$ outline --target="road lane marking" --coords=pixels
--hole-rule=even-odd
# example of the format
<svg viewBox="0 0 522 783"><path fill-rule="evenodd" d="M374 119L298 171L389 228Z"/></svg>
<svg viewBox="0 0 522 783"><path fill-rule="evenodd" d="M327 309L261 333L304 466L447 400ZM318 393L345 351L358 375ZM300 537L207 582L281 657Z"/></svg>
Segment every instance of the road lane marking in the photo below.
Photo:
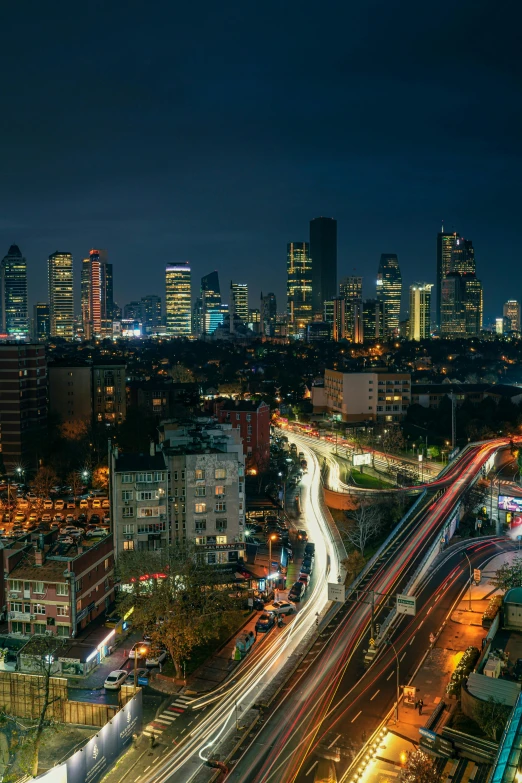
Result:
<svg viewBox="0 0 522 783"><path fill-rule="evenodd" d="M409 644L410 645L411 645L415 639L415 634L410 641Z"/></svg>
<svg viewBox="0 0 522 783"><path fill-rule="evenodd" d="M355 720L359 717L362 712L362 711L363 710L359 711L357 715L351 720L351 723L355 722Z"/></svg>
<svg viewBox="0 0 522 783"><path fill-rule="evenodd" d="M339 739L342 735L340 734L338 734L336 738L332 741L328 747L330 749Z"/></svg>
<svg viewBox="0 0 522 783"><path fill-rule="evenodd" d="M376 691L374 695L370 698L370 701L374 701L372 700L377 696L380 691L380 689Z"/></svg>
<svg viewBox="0 0 522 783"><path fill-rule="evenodd" d="M422 620L419 625L418 628L420 629L423 624L424 620Z"/></svg>
<svg viewBox="0 0 522 783"><path fill-rule="evenodd" d="M406 653L405 651L399 660L402 661L406 654Z"/></svg>
<svg viewBox="0 0 522 783"><path fill-rule="evenodd" d="M392 670L389 675L386 679L387 679L387 681L393 676L394 672L393 670Z"/></svg>
<svg viewBox="0 0 522 783"><path fill-rule="evenodd" d="M432 605L431 608L430 606L427 612L427 614L428 616L431 611L433 607Z"/></svg>
<svg viewBox="0 0 522 783"><path fill-rule="evenodd" d="M305 774L305 776L308 776L314 769L317 766L318 762L319 761L315 761L311 767L308 770Z"/></svg>

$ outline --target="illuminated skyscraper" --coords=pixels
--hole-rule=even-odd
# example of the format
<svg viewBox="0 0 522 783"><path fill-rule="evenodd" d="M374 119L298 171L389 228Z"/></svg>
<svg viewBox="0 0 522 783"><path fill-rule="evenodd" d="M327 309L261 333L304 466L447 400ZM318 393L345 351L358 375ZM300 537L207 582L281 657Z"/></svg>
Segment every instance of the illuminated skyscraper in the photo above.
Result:
<svg viewBox="0 0 522 783"><path fill-rule="evenodd" d="M398 333L400 317L402 286L402 277L398 261L397 254L381 254L380 262L377 277L377 300L383 303L384 309L384 318L385 336L394 335Z"/></svg>
<svg viewBox="0 0 522 783"><path fill-rule="evenodd" d="M338 297L324 302L324 322L330 324L331 328L331 339L335 341L339 341L346 338L346 313L347 303L345 299L341 297Z"/></svg>
<svg viewBox="0 0 522 783"><path fill-rule="evenodd" d="M277 312L277 305L276 298L274 293L269 293L265 295L261 294L261 306L260 310L261 328L261 332L264 336L271 337L275 336L275 331Z"/></svg>
<svg viewBox="0 0 522 783"><path fill-rule="evenodd" d="M33 320L32 339L36 342L46 342L50 336L50 311L48 303L38 302L33 307Z"/></svg>
<svg viewBox="0 0 522 783"><path fill-rule="evenodd" d="M144 333L152 333L160 327L162 322L161 297L157 295L147 295L141 298L141 317Z"/></svg>
<svg viewBox="0 0 522 783"><path fill-rule="evenodd" d="M345 337L353 342L362 342L362 290L363 278L359 276L350 276L343 278L339 285L340 296L345 300Z"/></svg>
<svg viewBox="0 0 522 783"><path fill-rule="evenodd" d="M476 273L475 256L472 240L468 240L455 235L451 250L449 273L458 273L463 275Z"/></svg>
<svg viewBox="0 0 522 783"><path fill-rule="evenodd" d="M180 262L173 264L167 264L166 269L166 295L165 299L166 329L167 334L174 337L189 337L192 330L191 271L190 262Z"/></svg>
<svg viewBox="0 0 522 783"><path fill-rule="evenodd" d="M466 336L466 323L465 290L462 277L459 273L450 273L442 280L441 305L441 322L440 327L442 336L454 338Z"/></svg>
<svg viewBox="0 0 522 783"><path fill-rule="evenodd" d="M84 335L86 339L112 337L112 324L114 312L112 264L108 263L108 255L106 250L91 249L88 259L83 259L81 278L81 301L82 319L84 327Z"/></svg>
<svg viewBox="0 0 522 783"><path fill-rule="evenodd" d="M82 259L81 275L81 314L84 336L87 337L89 333L90 307L90 258L89 257Z"/></svg>
<svg viewBox="0 0 522 783"><path fill-rule="evenodd" d="M248 285L245 283L235 283L231 281L230 286L230 307L231 315L239 317L245 324L249 322L248 291Z"/></svg>
<svg viewBox="0 0 522 783"><path fill-rule="evenodd" d="M517 300L508 300L503 307L503 316L507 323L507 328L509 332L520 332L521 327L520 304Z"/></svg>
<svg viewBox="0 0 522 783"><path fill-rule="evenodd" d="M27 268L26 261L17 245L12 245L0 265L0 299L2 331L15 339L25 339L29 333L29 326L27 292Z"/></svg>
<svg viewBox="0 0 522 783"><path fill-rule="evenodd" d="M309 244L305 242L292 242L287 244L287 310L290 329L294 336L304 337L307 325L312 319L313 314L312 307L312 268L309 250Z"/></svg>
<svg viewBox="0 0 522 783"><path fill-rule="evenodd" d="M409 330L409 339L418 341L429 338L431 329L431 290L434 284L422 283L415 283L410 286L410 307Z"/></svg>
<svg viewBox="0 0 522 783"><path fill-rule="evenodd" d="M437 236L437 260L436 283L436 320L437 326L441 326L442 280L451 272L451 260L452 252L456 239L460 236L455 232L445 232L443 226Z"/></svg>
<svg viewBox="0 0 522 783"><path fill-rule="evenodd" d="M214 271L201 278L201 299L202 303L201 332L203 336L212 334L218 326L222 324L224 319L225 309L222 304L218 272Z"/></svg>
<svg viewBox="0 0 522 783"><path fill-rule="evenodd" d="M379 340L383 339L385 330L385 310L383 302L376 299L368 299L363 302L362 310L363 330L364 341L371 340Z"/></svg>
<svg viewBox="0 0 522 783"><path fill-rule="evenodd" d="M482 329L483 319L483 290L481 281L477 279L476 274L463 274L462 278L464 294L464 304L466 316L466 336L469 337L479 335Z"/></svg>
<svg viewBox="0 0 522 783"><path fill-rule="evenodd" d="M74 336L74 298L73 275L73 256L69 253L55 251L48 259L48 279L50 326L50 337L58 337L67 340L72 340Z"/></svg>
<svg viewBox="0 0 522 783"><path fill-rule="evenodd" d="M333 299L338 295L337 282L337 220L323 216L310 220L310 251L312 278L312 315L322 315L324 302Z"/></svg>

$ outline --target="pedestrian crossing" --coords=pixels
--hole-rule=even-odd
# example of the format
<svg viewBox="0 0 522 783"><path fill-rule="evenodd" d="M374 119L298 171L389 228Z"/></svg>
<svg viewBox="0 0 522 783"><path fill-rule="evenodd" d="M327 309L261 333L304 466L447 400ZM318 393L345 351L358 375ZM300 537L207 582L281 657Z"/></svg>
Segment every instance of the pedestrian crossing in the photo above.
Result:
<svg viewBox="0 0 522 783"><path fill-rule="evenodd" d="M143 732L144 735L149 737L153 736L159 736L169 727L173 725L177 718L183 715L194 699L177 693L175 700L156 718L147 725Z"/></svg>

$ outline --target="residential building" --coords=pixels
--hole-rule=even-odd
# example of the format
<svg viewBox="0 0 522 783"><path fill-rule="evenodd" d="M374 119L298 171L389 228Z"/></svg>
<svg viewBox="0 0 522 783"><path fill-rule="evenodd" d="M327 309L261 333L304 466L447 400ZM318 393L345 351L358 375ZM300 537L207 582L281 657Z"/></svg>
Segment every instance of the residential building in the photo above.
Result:
<svg viewBox="0 0 522 783"><path fill-rule="evenodd" d="M166 323L166 331L169 336L176 337L189 337L192 332L191 305L192 300L191 285L191 268L189 262L181 262L173 264L167 264L166 269L166 292L165 301Z"/></svg>
<svg viewBox="0 0 522 783"><path fill-rule="evenodd" d="M107 362L93 364L92 369L93 395L93 406L94 418L99 422L104 421L108 423L120 423L125 419L126 413L126 366L123 364Z"/></svg>
<svg viewBox="0 0 522 783"><path fill-rule="evenodd" d="M274 337L275 333L277 312L277 305L275 293L269 293L265 295L261 294L261 306L260 310L261 332L265 337Z"/></svg>
<svg viewBox="0 0 522 783"><path fill-rule="evenodd" d="M162 304L160 296L151 294L141 298L141 318L144 334L153 334L162 328Z"/></svg>
<svg viewBox="0 0 522 783"><path fill-rule="evenodd" d="M50 311L48 303L37 302L33 307L32 339L36 342L46 342L50 336Z"/></svg>
<svg viewBox="0 0 522 783"><path fill-rule="evenodd" d="M409 329L409 339L416 341L424 339L429 339L431 332L431 290L434 284L422 283L415 283L410 286L410 306Z"/></svg>
<svg viewBox="0 0 522 783"><path fill-rule="evenodd" d="M513 300L508 300L503 307L503 317L507 320L508 326L508 332L515 332L519 333L521 330L521 315L520 302Z"/></svg>
<svg viewBox="0 0 522 783"><path fill-rule="evenodd" d="M451 272L451 265L452 251L455 243L459 236L456 232L445 232L443 226L437 236L436 280L436 323L439 328L442 323L442 281Z"/></svg>
<svg viewBox="0 0 522 783"><path fill-rule="evenodd" d="M290 242L287 246L287 309L289 326L293 336L303 338L305 334L307 325L313 320L312 293L312 267L308 242Z"/></svg>
<svg viewBox="0 0 522 783"><path fill-rule="evenodd" d="M13 339L26 340L29 335L29 325L27 291L27 264L18 246L12 245L0 265L0 303L2 332L6 334Z"/></svg>
<svg viewBox="0 0 522 783"><path fill-rule="evenodd" d="M10 473L17 465L33 469L38 466L38 450L47 430L47 368L45 348L42 344L15 343L0 343L0 456L3 460L5 470Z"/></svg>
<svg viewBox="0 0 522 783"><path fill-rule="evenodd" d="M81 544L67 544L57 541L49 545L44 545L42 535L35 550L32 545L26 548L7 574L7 597L9 634L22 636L43 635L54 635L65 638L74 637L92 621L102 614L114 602L114 562L113 539L110 535L101 540L87 539Z"/></svg>
<svg viewBox="0 0 522 783"><path fill-rule="evenodd" d="M384 370L355 373L351 372L347 373L326 369L324 377L324 386L312 386L312 400L314 413L322 412L346 422L373 421L384 423L398 422L405 416L411 401L411 377L409 373L395 373Z"/></svg>
<svg viewBox="0 0 522 783"><path fill-rule="evenodd" d="M126 386L127 396L127 410L131 405L147 410L159 420L172 418L184 408L192 409L197 407L199 403L199 387L197 383L177 383L169 378L153 378L149 380L141 380L129 381Z"/></svg>
<svg viewBox="0 0 522 783"><path fill-rule="evenodd" d="M384 310L384 330L385 336L393 336L398 334L401 306L402 284L402 277L398 261L397 254L381 254L380 262L377 277L377 300L383 304Z"/></svg>
<svg viewBox="0 0 522 783"><path fill-rule="evenodd" d="M247 283L235 283L231 281L230 286L230 310L231 316L239 317L245 324L249 322L248 291L248 287Z"/></svg>
<svg viewBox="0 0 522 783"><path fill-rule="evenodd" d="M457 273L450 273L442 280L441 293L441 315L440 326L441 336L452 337L466 337L466 321L465 294L462 276Z"/></svg>
<svg viewBox="0 0 522 783"><path fill-rule="evenodd" d="M338 295L337 282L337 220L323 216L310 220L310 251L312 278L312 314L322 316L325 301L333 299Z"/></svg>
<svg viewBox="0 0 522 783"><path fill-rule="evenodd" d="M48 285L49 295L50 329L51 337L57 337L71 341L74 337L74 298L73 275L73 256L69 253L56 251L48 257Z"/></svg>
<svg viewBox="0 0 522 783"><path fill-rule="evenodd" d="M214 271L206 275L201 278L201 332L202 336L211 335L219 325L223 324L225 310L222 303L218 272Z"/></svg>
<svg viewBox="0 0 522 783"><path fill-rule="evenodd" d="M364 341L369 340L383 340L385 332L385 304L377 299L368 299L363 302L362 309L363 333Z"/></svg>
<svg viewBox="0 0 522 783"><path fill-rule="evenodd" d="M248 462L248 466L256 468L258 472L264 472L268 466L270 454L270 406L263 402L232 400L218 401L215 405L215 411L219 423L229 423L234 428L239 430L242 441L244 455Z"/></svg>
<svg viewBox="0 0 522 783"><path fill-rule="evenodd" d="M108 362L92 364L63 362L53 362L49 367L49 405L52 412L58 414L66 427L73 430L79 425L93 422L120 423L126 418L126 365Z"/></svg>

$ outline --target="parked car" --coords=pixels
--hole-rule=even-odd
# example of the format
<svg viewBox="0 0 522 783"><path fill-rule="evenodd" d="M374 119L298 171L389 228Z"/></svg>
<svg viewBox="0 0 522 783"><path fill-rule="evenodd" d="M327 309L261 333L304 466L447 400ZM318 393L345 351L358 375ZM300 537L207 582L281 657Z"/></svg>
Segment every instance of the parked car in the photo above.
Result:
<svg viewBox="0 0 522 783"><path fill-rule="evenodd" d="M115 627L121 622L122 618L121 616L117 614L113 614L106 618L105 622L105 626L111 628Z"/></svg>
<svg viewBox="0 0 522 783"><path fill-rule="evenodd" d="M92 514L89 521L90 521L91 524L95 524L100 522L100 516L97 514Z"/></svg>
<svg viewBox="0 0 522 783"><path fill-rule="evenodd" d="M109 529L106 527L95 526L91 526L86 528L85 534L87 538L100 537L100 538L104 537L109 534Z"/></svg>
<svg viewBox="0 0 522 783"><path fill-rule="evenodd" d="M314 558L315 556L315 544L311 542L308 542L305 547L304 554L305 557L310 557Z"/></svg>
<svg viewBox="0 0 522 783"><path fill-rule="evenodd" d="M145 666L150 667L158 666L166 660L167 656L167 650L151 650L147 656Z"/></svg>
<svg viewBox="0 0 522 783"><path fill-rule="evenodd" d="M256 623L255 630L260 633L265 633L269 631L275 624L275 620L274 615L270 614L262 613Z"/></svg>
<svg viewBox="0 0 522 783"><path fill-rule="evenodd" d="M17 524L22 524L25 520L25 514L20 512L19 512L15 514L14 523Z"/></svg>
<svg viewBox="0 0 522 783"><path fill-rule="evenodd" d="M150 643L144 640L135 643L129 652L129 658L134 659L136 656L136 652L138 655L138 659L146 657L148 655L150 648Z"/></svg>
<svg viewBox="0 0 522 783"><path fill-rule="evenodd" d="M305 591L305 585L301 582L295 582L292 586L288 594L288 600L295 602L300 602L303 595Z"/></svg>
<svg viewBox="0 0 522 783"><path fill-rule="evenodd" d="M298 581L303 583L307 589L310 579L310 575L302 572L300 572L298 579Z"/></svg>
<svg viewBox="0 0 522 783"><path fill-rule="evenodd" d="M104 509L109 509L110 507L110 502L108 498L102 500L102 502L101 507Z"/></svg>
<svg viewBox="0 0 522 783"><path fill-rule="evenodd" d="M307 542L308 540L308 535L306 531L302 529L298 529L297 531L297 535L299 540Z"/></svg>
<svg viewBox="0 0 522 783"><path fill-rule="evenodd" d="M75 522L75 518L74 515L70 514L67 514L66 519L66 523L71 524Z"/></svg>
<svg viewBox="0 0 522 783"><path fill-rule="evenodd" d="M74 501L68 501L67 504L67 509L69 509L74 510L76 507L76 505Z"/></svg>
<svg viewBox="0 0 522 783"><path fill-rule="evenodd" d="M41 521L44 523L51 523L52 519L50 514L43 514L41 518Z"/></svg>
<svg viewBox="0 0 522 783"><path fill-rule="evenodd" d="M124 670L113 670L107 677L104 683L105 689L112 690L119 690L121 686L126 680L128 676L128 672Z"/></svg>
<svg viewBox="0 0 522 783"><path fill-rule="evenodd" d="M48 498L44 500L43 504L43 508L46 510L52 510L53 508L53 503L52 499Z"/></svg>
<svg viewBox="0 0 522 783"><path fill-rule="evenodd" d="M99 509L102 507L101 504L101 500L98 498L94 498L92 502L92 506L93 510L95 508Z"/></svg>
<svg viewBox="0 0 522 783"><path fill-rule="evenodd" d="M80 536L82 535L82 531L78 528L72 525L67 525L64 527L60 528L60 535Z"/></svg>
<svg viewBox="0 0 522 783"><path fill-rule="evenodd" d="M295 604L289 601L282 600L280 601L274 601L273 603L269 604L264 607L265 612L271 612L277 615L286 614L291 614L297 611Z"/></svg>
<svg viewBox="0 0 522 783"><path fill-rule="evenodd" d="M301 574L305 574L309 576L311 575L311 566L304 563L301 566L300 572Z"/></svg>
<svg viewBox="0 0 522 783"><path fill-rule="evenodd" d="M65 504L63 499L58 499L54 501L54 506L55 510L60 511L64 510Z"/></svg>
<svg viewBox="0 0 522 783"><path fill-rule="evenodd" d="M87 509L89 508L89 504L87 499L81 499L80 502L79 507L80 505L80 509Z"/></svg>
<svg viewBox="0 0 522 783"><path fill-rule="evenodd" d="M29 501L23 498L19 498L17 502L17 505L19 509L28 509L29 507Z"/></svg>
<svg viewBox="0 0 522 783"><path fill-rule="evenodd" d="M30 514L28 520L29 523L37 523L38 521L38 517L37 513L33 512L31 513Z"/></svg>

